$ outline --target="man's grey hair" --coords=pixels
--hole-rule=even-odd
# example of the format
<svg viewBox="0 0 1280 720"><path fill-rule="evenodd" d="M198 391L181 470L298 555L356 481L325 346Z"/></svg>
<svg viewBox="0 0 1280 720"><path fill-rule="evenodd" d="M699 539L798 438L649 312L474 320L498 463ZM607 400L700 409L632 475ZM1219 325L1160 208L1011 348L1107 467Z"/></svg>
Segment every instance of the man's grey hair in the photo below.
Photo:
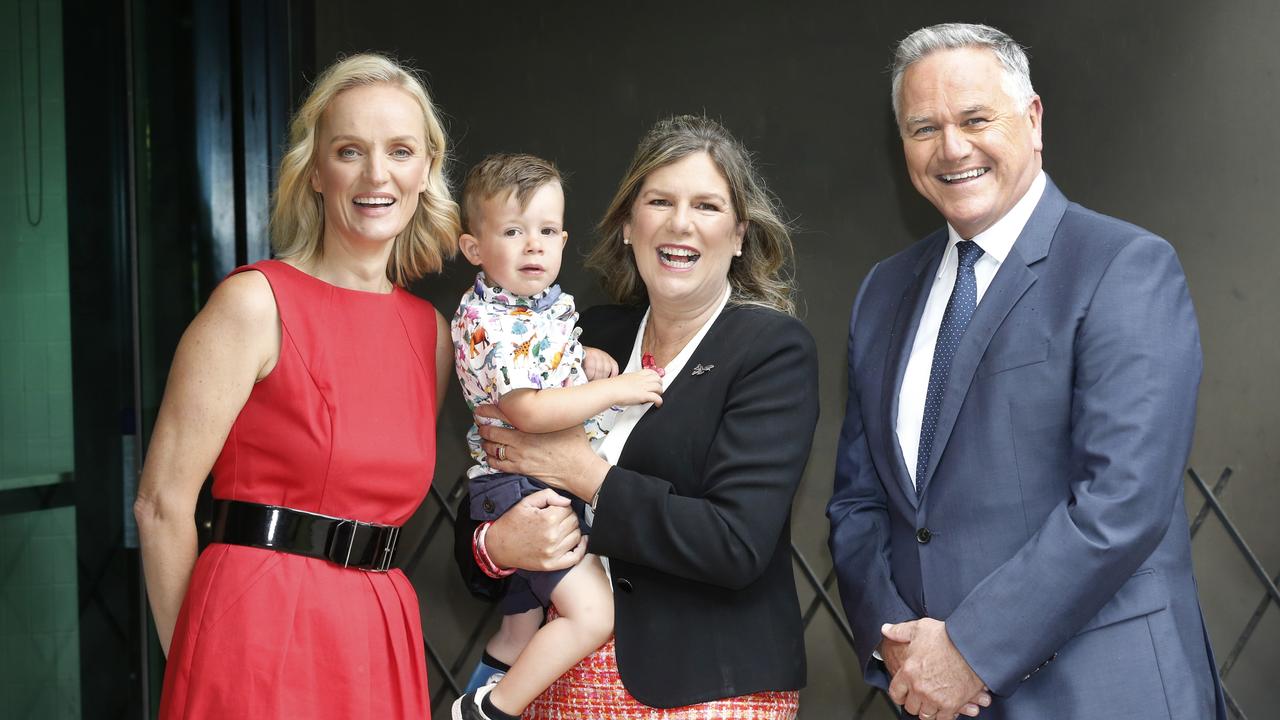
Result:
<svg viewBox="0 0 1280 720"><path fill-rule="evenodd" d="M1035 94L1030 80L1029 61L1023 47L1002 31L986 25L962 23L945 23L919 29L900 41L895 51L892 69L892 101L895 118L900 119L902 78L909 66L936 51L969 48L984 48L993 52L1003 68L1003 89L1018 107L1026 107Z"/></svg>

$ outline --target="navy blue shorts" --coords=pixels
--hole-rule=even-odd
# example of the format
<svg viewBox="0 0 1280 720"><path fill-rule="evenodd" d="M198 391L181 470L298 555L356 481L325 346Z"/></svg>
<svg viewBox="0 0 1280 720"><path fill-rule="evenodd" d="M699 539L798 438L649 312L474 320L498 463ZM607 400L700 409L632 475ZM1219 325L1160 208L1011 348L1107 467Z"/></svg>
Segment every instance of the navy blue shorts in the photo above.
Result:
<svg viewBox="0 0 1280 720"><path fill-rule="evenodd" d="M526 496L547 488L544 483L528 476L504 473L494 473L471 478L469 486L470 498L470 512L472 519L481 522L495 520ZM551 605L550 594L569 570L556 571L535 571L517 570L510 582L506 593L499 604L504 615L518 614L539 607L545 608ZM586 535L589 531L584 516L585 503L569 493L556 489L557 493L570 499L574 510L578 517L580 529Z"/></svg>

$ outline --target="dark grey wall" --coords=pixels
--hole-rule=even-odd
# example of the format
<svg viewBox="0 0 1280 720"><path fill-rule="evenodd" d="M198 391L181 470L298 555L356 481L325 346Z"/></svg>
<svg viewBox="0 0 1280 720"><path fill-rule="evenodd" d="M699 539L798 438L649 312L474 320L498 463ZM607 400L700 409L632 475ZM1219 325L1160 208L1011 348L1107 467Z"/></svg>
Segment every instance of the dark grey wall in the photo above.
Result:
<svg viewBox="0 0 1280 720"><path fill-rule="evenodd" d="M343 52L374 49L398 55L422 68L449 124L458 178L469 164L490 151L517 150L549 156L570 172L567 225L574 258L591 243L593 227L643 130L661 115L700 111L721 119L757 152L767 176L797 225L798 283L821 354L823 420L794 516L796 542L823 575L829 569L824 512L844 398L844 344L848 309L859 281L872 264L940 224L937 214L909 187L889 109L887 66L893 41L919 26L949 20L984 21L1002 28L1030 48L1034 82L1046 105L1046 168L1070 198L1142 225L1168 237L1183 258L1201 321L1207 363L1193 465L1212 480L1226 464L1237 471L1223 498L1227 510L1272 574L1280 569L1280 526L1273 522L1280 493L1276 482L1280 389L1273 373L1280 350L1273 319L1280 310L1280 248L1276 241L1280 51L1274 49L1280 6L1268 1L1129 3L1093 0L1071 3L992 2L959 14L953 2L812 4L452 3L317 3L317 67ZM1195 541L1201 596L1220 661L1227 655L1260 599L1260 588L1212 518ZM820 613L809 630L810 678L802 705L805 718L846 716L864 693L852 657L829 619ZM479 610L458 588L443 547L433 547L415 577L422 596L427 633L452 657ZM1280 659L1280 611L1268 612L1227 680L1246 712L1262 717L1280 701L1273 673ZM464 466L462 438L468 418L455 392L441 427L438 482L451 486ZM471 269L458 265L417 288L449 315L468 280ZM569 260L561 282L586 305L603 299L594 280ZM1191 512L1202 503L1189 488Z"/></svg>

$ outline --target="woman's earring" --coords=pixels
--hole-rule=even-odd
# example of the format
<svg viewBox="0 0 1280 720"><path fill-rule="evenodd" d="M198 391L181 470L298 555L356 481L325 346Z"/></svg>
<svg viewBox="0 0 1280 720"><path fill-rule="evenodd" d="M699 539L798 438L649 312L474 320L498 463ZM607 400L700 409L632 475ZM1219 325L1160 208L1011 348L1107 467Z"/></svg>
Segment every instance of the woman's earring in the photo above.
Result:
<svg viewBox="0 0 1280 720"><path fill-rule="evenodd" d="M739 249L735 251L735 257L741 257L742 255L742 251L743 250Z"/></svg>
<svg viewBox="0 0 1280 720"><path fill-rule="evenodd" d="M628 238L624 236L623 240L623 244L626 245L630 245L630 243L629 238Z"/></svg>

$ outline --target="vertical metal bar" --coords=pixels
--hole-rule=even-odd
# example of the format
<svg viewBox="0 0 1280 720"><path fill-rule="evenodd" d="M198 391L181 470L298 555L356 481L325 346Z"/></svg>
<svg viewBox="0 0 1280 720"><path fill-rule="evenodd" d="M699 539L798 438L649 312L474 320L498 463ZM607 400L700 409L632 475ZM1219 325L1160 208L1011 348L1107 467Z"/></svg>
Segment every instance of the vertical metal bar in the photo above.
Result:
<svg viewBox="0 0 1280 720"><path fill-rule="evenodd" d="M143 458L141 438L143 397L139 264L136 125L135 106L136 99L134 13L133 0L122 0L123 30L125 157L125 236L130 304L132 373L133 377L131 418L132 432L121 439L126 441L122 449L122 508L123 546L137 549L137 528L131 509ZM131 558L136 570L136 622L141 631L132 638L138 655L141 711L144 717L151 717L149 605L140 553L133 553Z"/></svg>
<svg viewBox="0 0 1280 720"><path fill-rule="evenodd" d="M66 217L70 305L73 443L75 460L77 586L79 599L80 695L82 706L100 715L140 714L142 698L138 651L139 587L136 557L123 548L122 424L136 412L136 329L132 293L134 217L129 118L128 58L137 50L124 1L100 3L66 0L61 3L66 157Z"/></svg>
<svg viewBox="0 0 1280 720"><path fill-rule="evenodd" d="M206 260L200 274L200 296L206 298L217 282L236 267L236 182L234 169L233 108L230 73L224 69L231 67L230 36L228 0L195 0L193 10L193 47L195 74L193 81L196 166L198 179L198 231L208 242L202 250Z"/></svg>
<svg viewBox="0 0 1280 720"><path fill-rule="evenodd" d="M137 185L137 162L135 110L134 45L132 0L122 0L123 12L124 73L125 171L125 238L128 273L128 289L130 301L129 315L132 331L129 339L132 356L132 373L133 377L131 418L132 422L132 433L135 437L126 465L136 473L142 464L142 449L136 439L141 427L142 389L142 350L139 329L141 325L140 308ZM130 527L136 530L132 513L126 511L123 523L128 537ZM132 488L136 483L136 477L124 477L125 488ZM126 507L131 506L132 498L126 497Z"/></svg>
<svg viewBox="0 0 1280 720"><path fill-rule="evenodd" d="M266 62L265 75L265 141L267 189L268 194L263 228L265 244L262 251L269 253L269 224L270 194L274 192L277 184L277 171L287 143L287 125L292 99L289 87L290 78L295 71L289 49L293 41L293 30L290 24L290 2L281 0L264 4L266 33L264 37Z"/></svg>
<svg viewBox="0 0 1280 720"><path fill-rule="evenodd" d="M284 81L287 87L287 101L283 113L285 117L291 115L297 104L301 102L305 93L316 74L316 41L315 2L311 0L282 0L287 6L284 19L288 29L287 38L287 47L282 50L288 56L289 77ZM288 128L282 128L281 137L287 136Z"/></svg>
<svg viewBox="0 0 1280 720"><path fill-rule="evenodd" d="M272 61L268 53L269 30L267 24L269 20L267 8L262 4L237 0L235 16L232 21L237 27L238 47L232 49L237 58L236 78L237 102L239 108L237 128L239 151L237 155L238 175L241 179L238 203L241 210L237 219L238 233L243 242L243 254L236 259L240 262L250 263L269 257L267 223L270 192L269 157L269 137L267 83Z"/></svg>

